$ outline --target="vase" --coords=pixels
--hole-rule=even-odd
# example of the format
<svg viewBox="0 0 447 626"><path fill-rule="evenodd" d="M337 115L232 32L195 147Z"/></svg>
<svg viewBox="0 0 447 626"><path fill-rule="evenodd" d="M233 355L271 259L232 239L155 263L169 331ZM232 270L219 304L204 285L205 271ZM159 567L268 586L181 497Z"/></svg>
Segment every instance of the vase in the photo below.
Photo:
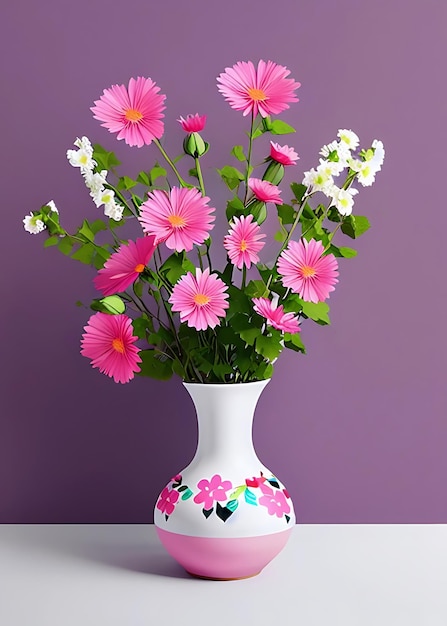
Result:
<svg viewBox="0 0 447 626"><path fill-rule="evenodd" d="M198 423L198 443L195 456L189 465L173 477L162 491L155 506L154 520L159 538L169 554L193 576L218 580L232 580L250 577L259 573L284 547L295 523L295 518L292 501L283 484L258 458L253 445L252 428L255 407L262 392L269 380L237 384L211 384L183 383L195 405Z"/></svg>

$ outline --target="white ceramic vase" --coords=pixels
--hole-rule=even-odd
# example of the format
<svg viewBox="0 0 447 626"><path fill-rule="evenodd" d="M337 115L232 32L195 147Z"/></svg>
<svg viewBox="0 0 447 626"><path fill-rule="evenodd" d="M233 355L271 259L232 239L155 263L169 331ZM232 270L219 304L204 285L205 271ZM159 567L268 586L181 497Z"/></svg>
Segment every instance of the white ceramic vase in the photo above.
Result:
<svg viewBox="0 0 447 626"><path fill-rule="evenodd" d="M269 381L235 384L206 384L184 383L196 407L199 434L197 450L191 463L171 479L158 498L155 508L154 520L161 541L169 553L191 574L198 577L223 580L245 578L258 574L284 547L295 523L293 505L287 490L274 474L260 462L253 447L252 426L255 408L260 395Z"/></svg>

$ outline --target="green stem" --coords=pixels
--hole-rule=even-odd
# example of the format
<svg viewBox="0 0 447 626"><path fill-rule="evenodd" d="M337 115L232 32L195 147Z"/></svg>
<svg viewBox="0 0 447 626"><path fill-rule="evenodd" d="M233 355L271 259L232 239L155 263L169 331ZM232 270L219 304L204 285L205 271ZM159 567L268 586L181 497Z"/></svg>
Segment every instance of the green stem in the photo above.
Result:
<svg viewBox="0 0 447 626"><path fill-rule="evenodd" d="M198 178L201 191L203 196L206 196L205 188L204 183L203 177L200 164L200 161L198 157L195 157L195 164Z"/></svg>
<svg viewBox="0 0 447 626"><path fill-rule="evenodd" d="M244 290L246 286L246 267L244 263L242 270L242 276L241 289Z"/></svg>
<svg viewBox="0 0 447 626"><path fill-rule="evenodd" d="M245 179L245 189L244 206L247 201L249 188L248 185L248 181L250 173L250 167L252 154L253 134L254 122L255 118L252 110L251 117L251 122L249 138L249 142L247 158L247 167Z"/></svg>
<svg viewBox="0 0 447 626"><path fill-rule="evenodd" d="M182 187L187 187L188 185L183 179L177 169L174 163L170 158L162 146L159 140L157 139L152 140L154 141L154 142L157 146L165 159L170 166L177 178L179 182Z"/></svg>

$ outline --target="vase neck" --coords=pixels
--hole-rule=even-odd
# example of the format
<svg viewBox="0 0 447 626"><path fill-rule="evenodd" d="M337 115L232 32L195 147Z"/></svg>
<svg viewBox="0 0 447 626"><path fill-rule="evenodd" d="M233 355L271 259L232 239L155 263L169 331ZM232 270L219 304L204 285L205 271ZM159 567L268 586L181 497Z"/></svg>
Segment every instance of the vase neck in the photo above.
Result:
<svg viewBox="0 0 447 626"><path fill-rule="evenodd" d="M233 463L239 458L246 460L250 457L257 459L252 440L252 429L254 413L257 402L268 381L264 380L255 383L233 384L203 384L183 383L192 398L196 409L198 424L198 444L197 451L192 463L204 461L208 457L213 458L215 462L225 464L229 461Z"/></svg>

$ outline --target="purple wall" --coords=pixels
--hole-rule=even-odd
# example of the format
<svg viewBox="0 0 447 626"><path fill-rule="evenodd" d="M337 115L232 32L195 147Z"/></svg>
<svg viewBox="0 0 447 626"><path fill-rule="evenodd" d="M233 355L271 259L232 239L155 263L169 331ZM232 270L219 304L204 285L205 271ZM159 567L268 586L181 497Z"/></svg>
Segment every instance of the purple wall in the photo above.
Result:
<svg viewBox="0 0 447 626"><path fill-rule="evenodd" d="M361 189L356 208L371 219L373 229L358 242L359 258L341 264L341 282L331 298L332 327L305 326L302 333L309 355L283 354L259 405L254 431L259 455L290 488L301 523L447 522L447 418L446 387L447 365L445 236L447 220L443 188L446 141L445 105L447 93L442 69L446 54L447 3L430 0L356 0L244 3L239 0L172 2L81 0L71 3L47 0L10 3L3 10L2 60L8 59L2 82L2 356L0 438L0 522L149 522L156 494L170 476L186 464L194 452L196 429L192 405L178 380L162 383L143 378L121 386L90 368L88 361L79 355L79 338L89 312L74 305L77 299L90 302L92 270L43 247L41 238L24 233L22 216L53 198L70 229L95 213L78 174L66 163L65 152L77 135L85 134L115 150L127 163L126 173L135 173L155 159L155 148L131 149L118 142L92 119L89 108L105 87L138 75L150 75L167 95L167 145L174 154L182 135L175 118L197 111L208 114L207 136L213 148L205 163L214 201L223 205L226 194L211 168L225 164L230 146L242 140L243 117L230 109L216 90L215 76L237 60L271 59L290 68L295 79L301 81L300 100L284 117L299 130L289 140L302 156L295 178L315 164L319 148L341 127L353 128L365 143L379 137L387 149L385 165L373 188Z"/></svg>

